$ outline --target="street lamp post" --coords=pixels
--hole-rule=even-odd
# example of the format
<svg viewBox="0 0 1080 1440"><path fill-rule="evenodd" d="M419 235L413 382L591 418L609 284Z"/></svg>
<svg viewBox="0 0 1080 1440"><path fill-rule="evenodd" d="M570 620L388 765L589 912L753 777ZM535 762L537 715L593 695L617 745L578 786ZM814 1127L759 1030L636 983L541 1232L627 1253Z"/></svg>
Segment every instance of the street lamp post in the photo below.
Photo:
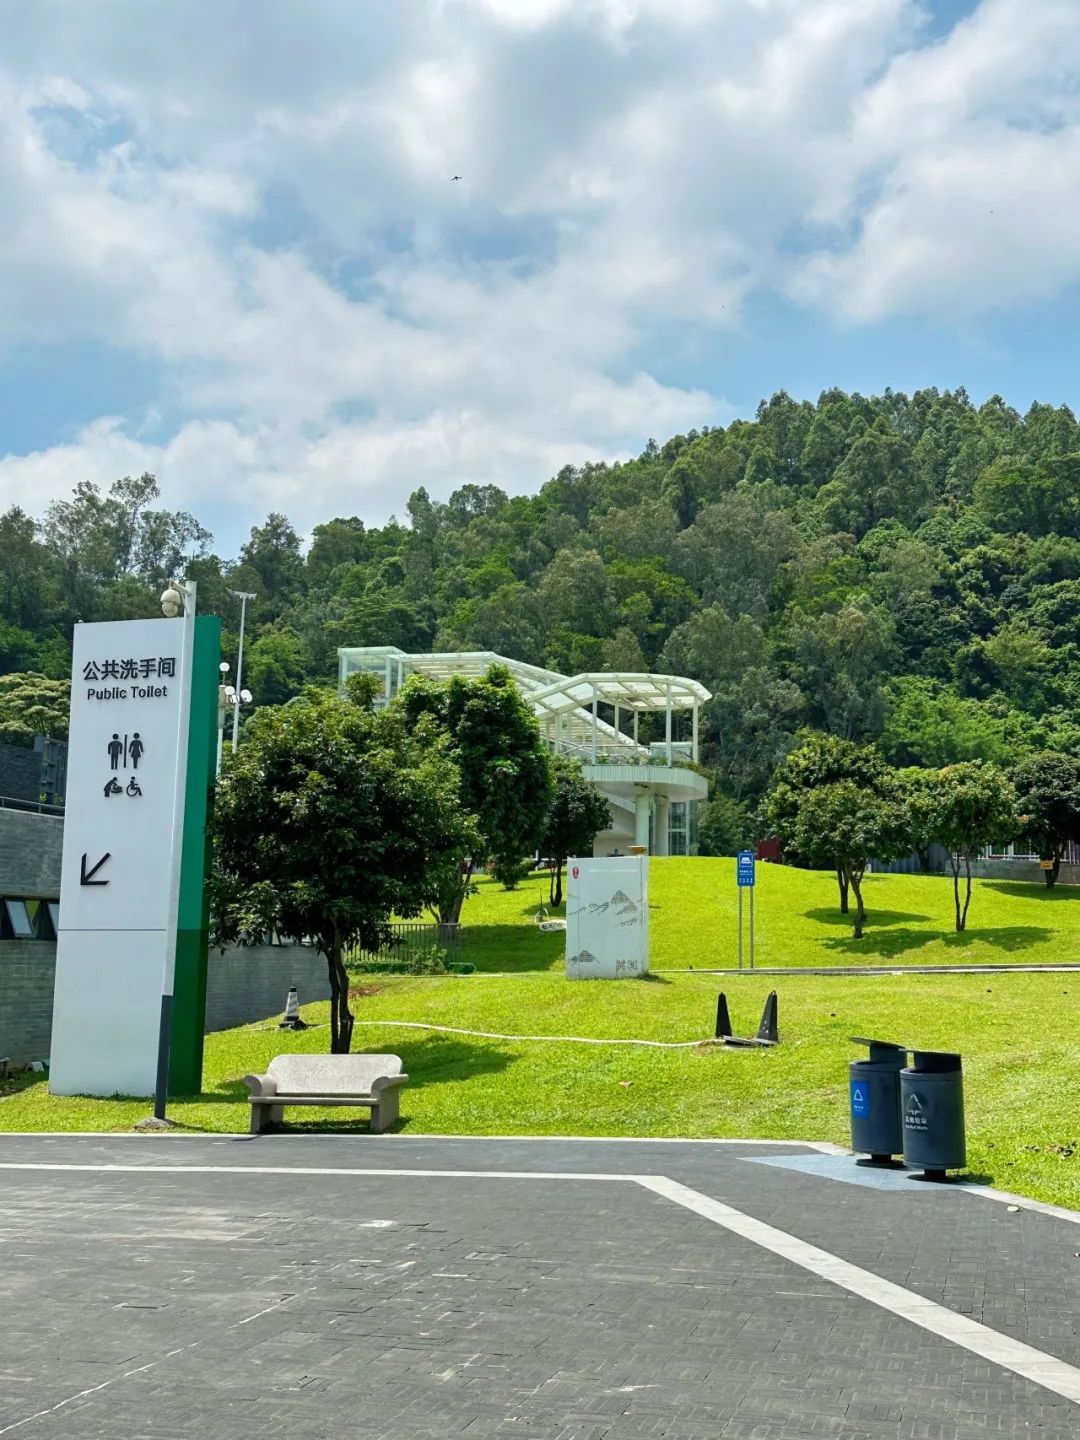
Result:
<svg viewBox="0 0 1080 1440"><path fill-rule="evenodd" d="M228 662L222 661L219 666L220 680L218 690L218 716L215 776L220 775L223 757L223 745L225 721L226 715L231 703L231 687L227 684L226 677L230 668Z"/></svg>
<svg viewBox="0 0 1080 1440"><path fill-rule="evenodd" d="M233 707L232 747L235 755L238 743L238 736L241 690L243 677L242 673L246 607L248 601L256 598L255 593L230 591L229 594L241 601L241 612L235 694Z"/></svg>
<svg viewBox="0 0 1080 1440"><path fill-rule="evenodd" d="M249 690L236 690L226 679L230 668L228 662L222 662L219 667L221 678L218 689L218 725L216 766L215 775L219 777L222 768L224 732L226 716L230 710L236 711L241 704L249 705L253 698Z"/></svg>

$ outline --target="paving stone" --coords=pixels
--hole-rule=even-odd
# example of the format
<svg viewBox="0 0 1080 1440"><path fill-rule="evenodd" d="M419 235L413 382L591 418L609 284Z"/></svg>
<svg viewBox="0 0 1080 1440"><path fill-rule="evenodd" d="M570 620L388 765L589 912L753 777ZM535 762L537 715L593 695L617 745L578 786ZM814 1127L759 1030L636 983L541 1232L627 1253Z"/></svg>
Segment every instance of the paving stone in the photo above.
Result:
<svg viewBox="0 0 1080 1440"><path fill-rule="evenodd" d="M976 1435L1062 1440L1080 1433L1080 1408L837 1287L638 1186L607 1181L256 1173L259 1166L663 1174L1069 1363L1080 1364L1080 1233L1068 1222L995 1204L952 1187L868 1188L755 1162L762 1148L394 1138L289 1136L264 1140L0 1137L0 1161L237 1166L253 1174L0 1171L4 1338L0 1353L0 1429L20 1422L19 1440L82 1440L199 1435L201 1440L464 1437L541 1437L545 1440L815 1440L968 1440Z"/></svg>

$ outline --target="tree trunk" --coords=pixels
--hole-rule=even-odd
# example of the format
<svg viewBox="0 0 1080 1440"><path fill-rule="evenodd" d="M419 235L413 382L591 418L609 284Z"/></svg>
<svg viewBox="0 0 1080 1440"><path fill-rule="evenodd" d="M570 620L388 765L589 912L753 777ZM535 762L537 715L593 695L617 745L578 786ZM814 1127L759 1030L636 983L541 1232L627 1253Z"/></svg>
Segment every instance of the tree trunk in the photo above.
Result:
<svg viewBox="0 0 1080 1440"><path fill-rule="evenodd" d="M342 958L342 949L337 932L327 948L328 975L331 992L331 1054L346 1054L350 1053L354 1019L349 1004L349 977Z"/></svg>
<svg viewBox="0 0 1080 1440"><path fill-rule="evenodd" d="M961 916L961 909L959 891L960 857L956 852L950 852L950 864L953 876L954 890L955 926L957 932L963 931L964 925Z"/></svg>
<svg viewBox="0 0 1080 1440"><path fill-rule="evenodd" d="M461 865L459 876L459 882L451 893L441 898L439 903L438 918L440 925L458 925L464 900L471 878L473 864L471 859Z"/></svg>
<svg viewBox="0 0 1080 1440"><path fill-rule="evenodd" d="M848 878L842 867L837 864L836 873L839 888L840 906L840 914L847 914L849 911L849 883Z"/></svg>
<svg viewBox="0 0 1080 1440"><path fill-rule="evenodd" d="M850 873L850 884L855 896L856 904L853 938L857 940L863 938L863 930L865 919L865 910L861 891L862 871L853 869Z"/></svg>
<svg viewBox="0 0 1080 1440"><path fill-rule="evenodd" d="M562 901L562 869L563 863L560 857L556 862L551 874L550 900L551 906L558 906Z"/></svg>
<svg viewBox="0 0 1080 1440"><path fill-rule="evenodd" d="M971 898L972 885L970 853L965 852L964 859L966 882L965 898L962 912L959 917L957 929L962 932L966 929L966 921Z"/></svg>
<svg viewBox="0 0 1080 1440"><path fill-rule="evenodd" d="M1059 876L1061 860L1060 854L1055 852L1048 856L1043 856L1042 859L1052 859L1052 868L1044 871L1046 887L1051 888L1056 884Z"/></svg>

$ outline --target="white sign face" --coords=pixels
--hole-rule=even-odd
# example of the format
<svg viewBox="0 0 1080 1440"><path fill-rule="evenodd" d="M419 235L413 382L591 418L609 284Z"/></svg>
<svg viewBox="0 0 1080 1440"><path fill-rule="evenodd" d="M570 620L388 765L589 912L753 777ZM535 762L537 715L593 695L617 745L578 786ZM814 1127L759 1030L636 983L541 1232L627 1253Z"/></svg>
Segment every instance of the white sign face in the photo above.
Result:
<svg viewBox="0 0 1080 1440"><path fill-rule="evenodd" d="M76 625L74 635L71 719L49 1089L58 1094L149 1094L154 1092L161 990L168 922L171 844L181 697L183 621L178 619Z"/></svg>
<svg viewBox="0 0 1080 1440"><path fill-rule="evenodd" d="M568 978L620 978L644 975L649 969L648 856L641 856L569 859L567 863L567 892L566 973Z"/></svg>

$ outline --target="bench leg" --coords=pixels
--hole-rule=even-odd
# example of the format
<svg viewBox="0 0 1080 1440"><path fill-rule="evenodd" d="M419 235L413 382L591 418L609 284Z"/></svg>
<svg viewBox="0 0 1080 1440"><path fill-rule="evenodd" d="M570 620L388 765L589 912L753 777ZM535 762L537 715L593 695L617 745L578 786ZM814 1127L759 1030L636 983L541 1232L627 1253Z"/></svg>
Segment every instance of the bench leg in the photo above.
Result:
<svg viewBox="0 0 1080 1440"><path fill-rule="evenodd" d="M269 1124L283 1124L283 1105L272 1106L252 1103L251 1110L250 1134L261 1134Z"/></svg>
<svg viewBox="0 0 1080 1440"><path fill-rule="evenodd" d="M399 1119L399 1092L397 1086L381 1091L377 1105L372 1106L370 1128L373 1133L379 1133L385 1131Z"/></svg>

